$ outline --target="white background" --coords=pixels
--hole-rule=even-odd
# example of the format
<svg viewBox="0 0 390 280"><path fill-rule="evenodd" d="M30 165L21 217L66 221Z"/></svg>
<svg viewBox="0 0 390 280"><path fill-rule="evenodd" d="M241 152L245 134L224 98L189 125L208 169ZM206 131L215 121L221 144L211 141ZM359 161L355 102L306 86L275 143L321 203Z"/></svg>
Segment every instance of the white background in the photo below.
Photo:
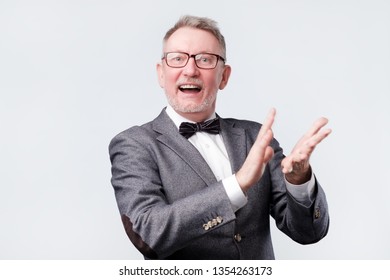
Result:
<svg viewBox="0 0 390 280"><path fill-rule="evenodd" d="M317 117L327 116L334 133L319 146L312 158L312 165L327 194L331 217L329 236L317 244L306 246L298 245L273 227L274 246L277 259L390 259L389 147L390 43L390 2L385 0L271 1L192 1L170 0L162 1L88 0L54 1L0 0L0 259L141 259L140 255L128 240L121 223L110 181L109 142L113 136L126 128L152 120L166 104L163 92L158 86L155 68L161 54L161 40L165 33L182 14L207 16L217 20L227 41L228 62L233 70L229 86L219 93L217 112L222 116L262 121L271 106L279 110L274 132L287 153Z"/></svg>

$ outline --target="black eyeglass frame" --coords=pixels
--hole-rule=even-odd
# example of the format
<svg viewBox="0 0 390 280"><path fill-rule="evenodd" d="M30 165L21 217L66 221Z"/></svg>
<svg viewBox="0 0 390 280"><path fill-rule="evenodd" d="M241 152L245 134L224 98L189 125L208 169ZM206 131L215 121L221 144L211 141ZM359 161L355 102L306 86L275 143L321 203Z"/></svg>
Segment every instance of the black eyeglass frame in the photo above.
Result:
<svg viewBox="0 0 390 280"><path fill-rule="evenodd" d="M194 61L196 65L199 69L203 69L208 70L215 69L217 66L220 59L224 64L226 61L226 59L221 56L217 54L204 52L196 54L191 55L185 52L166 52L162 58L160 59L165 60L165 61L167 65L168 66L172 68L183 68L187 65L190 58L194 58ZM203 55L202 54L212 55L216 57L217 59L217 60L214 67L210 68L206 68L198 66L197 62L195 58L199 55ZM186 62L183 66L173 66L169 65L166 58L169 53L174 53L185 54L188 58Z"/></svg>

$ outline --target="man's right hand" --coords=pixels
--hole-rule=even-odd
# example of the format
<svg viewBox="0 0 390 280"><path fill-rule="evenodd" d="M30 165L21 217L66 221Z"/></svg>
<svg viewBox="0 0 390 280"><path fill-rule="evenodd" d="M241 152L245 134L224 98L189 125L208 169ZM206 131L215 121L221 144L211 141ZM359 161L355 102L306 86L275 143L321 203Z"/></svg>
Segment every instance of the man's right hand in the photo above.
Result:
<svg viewBox="0 0 390 280"><path fill-rule="evenodd" d="M276 111L273 107L268 114L267 117L260 130L256 140L251 149L243 165L240 170L236 173L236 177L237 181L244 192L247 192L251 186L258 182L263 174L265 167L268 162L273 156L273 149L269 145L273 138L272 126L276 115Z"/></svg>

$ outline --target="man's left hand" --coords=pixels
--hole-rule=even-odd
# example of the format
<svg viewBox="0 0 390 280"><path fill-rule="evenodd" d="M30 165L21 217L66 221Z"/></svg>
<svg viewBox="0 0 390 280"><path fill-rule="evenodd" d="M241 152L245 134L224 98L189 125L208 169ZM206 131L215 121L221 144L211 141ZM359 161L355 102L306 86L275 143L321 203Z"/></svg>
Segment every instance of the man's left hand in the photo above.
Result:
<svg viewBox="0 0 390 280"><path fill-rule="evenodd" d="M328 123L328 119L323 117L318 119L301 139L297 143L293 149L290 155L284 158L281 164L282 166L282 170L288 182L297 185L302 184L310 180L311 174L311 170L309 160L312 153L318 144L324 139L331 133L331 129L321 129Z"/></svg>

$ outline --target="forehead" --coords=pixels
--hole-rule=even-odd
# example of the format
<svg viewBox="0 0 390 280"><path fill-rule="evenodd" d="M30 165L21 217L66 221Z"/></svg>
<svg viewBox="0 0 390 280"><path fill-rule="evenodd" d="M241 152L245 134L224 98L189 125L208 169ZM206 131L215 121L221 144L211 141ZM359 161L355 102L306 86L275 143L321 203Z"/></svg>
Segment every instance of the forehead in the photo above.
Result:
<svg viewBox="0 0 390 280"><path fill-rule="evenodd" d="M175 31L167 40L164 45L164 52L173 51L178 51L187 52L191 54L202 52L208 52L215 53L219 54L221 48L217 39L212 33L204 30L188 27L182 27Z"/></svg>

